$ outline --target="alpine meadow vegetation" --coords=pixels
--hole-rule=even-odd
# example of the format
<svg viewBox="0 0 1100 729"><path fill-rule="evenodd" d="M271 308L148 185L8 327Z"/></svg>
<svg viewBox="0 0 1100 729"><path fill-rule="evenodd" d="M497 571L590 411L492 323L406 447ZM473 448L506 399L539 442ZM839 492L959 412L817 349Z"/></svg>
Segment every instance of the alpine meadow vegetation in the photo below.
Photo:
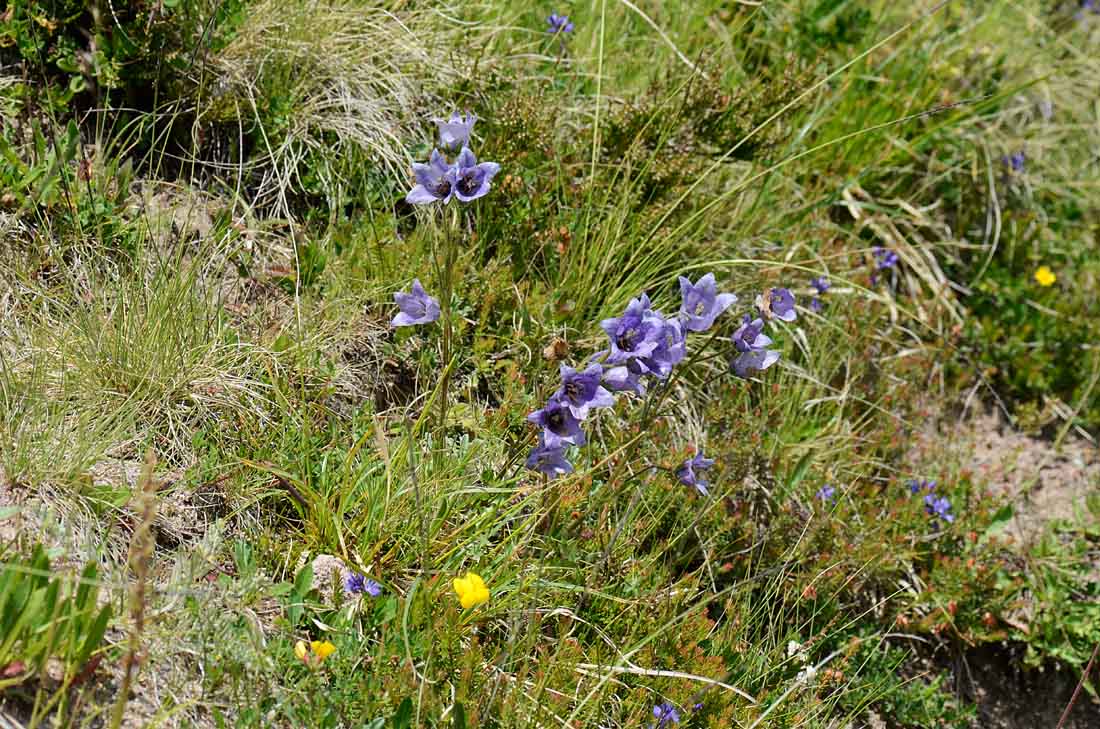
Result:
<svg viewBox="0 0 1100 729"><path fill-rule="evenodd" d="M1100 4L1090 1L717 0L165 0L129 3L26 0L0 13L0 727L314 727L326 729L522 727L1022 729L1100 727L1100 227Z"/></svg>

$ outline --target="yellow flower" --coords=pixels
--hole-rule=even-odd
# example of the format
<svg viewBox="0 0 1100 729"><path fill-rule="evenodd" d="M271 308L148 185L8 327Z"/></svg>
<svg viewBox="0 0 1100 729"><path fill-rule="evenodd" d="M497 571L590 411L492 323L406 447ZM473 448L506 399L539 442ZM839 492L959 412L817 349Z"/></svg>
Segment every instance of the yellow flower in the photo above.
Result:
<svg viewBox="0 0 1100 729"><path fill-rule="evenodd" d="M1049 267L1044 265L1039 267L1034 274L1035 279L1038 284L1044 287L1048 287L1054 284L1057 279L1056 275L1051 270Z"/></svg>
<svg viewBox="0 0 1100 729"><path fill-rule="evenodd" d="M336 651L336 647L330 641L312 641L310 646L319 663Z"/></svg>
<svg viewBox="0 0 1100 729"><path fill-rule="evenodd" d="M326 658L336 651L336 647L329 641L313 641L308 644L304 641L298 640L295 645L294 651L297 658L308 665L318 665Z"/></svg>
<svg viewBox="0 0 1100 729"><path fill-rule="evenodd" d="M474 572L467 572L465 577L453 579L453 586L463 608L468 609L485 602L489 599L490 594L482 578Z"/></svg>

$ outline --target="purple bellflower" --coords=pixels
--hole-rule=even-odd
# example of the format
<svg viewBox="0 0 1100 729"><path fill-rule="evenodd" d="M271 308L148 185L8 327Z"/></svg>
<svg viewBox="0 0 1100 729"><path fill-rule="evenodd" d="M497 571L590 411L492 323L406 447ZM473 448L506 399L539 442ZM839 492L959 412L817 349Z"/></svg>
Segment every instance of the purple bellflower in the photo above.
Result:
<svg viewBox="0 0 1100 729"><path fill-rule="evenodd" d="M1026 164L1026 157L1024 151L1019 150L1003 157L1002 159L1005 165L1009 167L1012 172L1017 173L1023 172Z"/></svg>
<svg viewBox="0 0 1100 729"><path fill-rule="evenodd" d="M880 270L885 270L895 267L899 261L899 257L897 253L892 250L878 246L874 246L872 250L873 257L875 261L876 268Z"/></svg>
<svg viewBox="0 0 1100 729"><path fill-rule="evenodd" d="M586 441L584 432L580 428L579 420L575 416L566 401L555 396L550 398L543 408L528 414L527 420L543 428L542 436L548 449L563 448L566 444L583 445Z"/></svg>
<svg viewBox="0 0 1100 729"><path fill-rule="evenodd" d="M445 204L449 202L456 190L456 169L447 163L443 155L437 150L433 150L428 164L416 163L412 165L415 178L417 183L406 196L406 201L412 204L421 205L429 204L440 201Z"/></svg>
<svg viewBox="0 0 1100 729"><path fill-rule="evenodd" d="M796 321L797 315L794 296L788 288L772 288L766 294L757 296L756 304L765 317L773 316L786 322Z"/></svg>
<svg viewBox="0 0 1100 729"><path fill-rule="evenodd" d="M658 315L654 316L648 296L644 294L642 296L631 300L622 316L603 320L600 325L608 335L610 340L610 348L607 360L608 364L623 364L631 360L649 357L660 345L660 338L663 333L664 319Z"/></svg>
<svg viewBox="0 0 1100 729"><path fill-rule="evenodd" d="M604 373L601 364L593 363L584 370L579 371L564 364L560 365L561 386L554 397L565 404L577 420L584 420L591 408L609 407L614 405L614 396L601 384Z"/></svg>
<svg viewBox="0 0 1100 729"><path fill-rule="evenodd" d="M351 572L347 577L345 581L345 589L348 594L366 594L372 597L376 597L381 594L382 589L380 584L362 574L355 572Z"/></svg>
<svg viewBox="0 0 1100 729"><path fill-rule="evenodd" d="M639 371L642 367L633 368L627 364L605 369L603 375L603 383L607 389L613 392L621 392L626 391L633 392L639 395L644 395L646 391L645 383L641 378L644 373Z"/></svg>
<svg viewBox="0 0 1100 729"><path fill-rule="evenodd" d="M494 162L484 162L479 164L473 152L467 147L463 147L456 161L454 177L454 194L461 202L470 202L487 194L491 188L490 181L500 171L500 165Z"/></svg>
<svg viewBox="0 0 1100 729"><path fill-rule="evenodd" d="M694 457L686 459L676 472L676 476L682 484L693 487L701 494L705 496L709 494L707 487L708 483L701 472L710 468L714 465L715 461L704 456L700 449Z"/></svg>
<svg viewBox="0 0 1100 729"><path fill-rule="evenodd" d="M826 484L819 489L816 495L817 498L822 501L833 501L835 498L836 490L833 486Z"/></svg>
<svg viewBox="0 0 1100 729"><path fill-rule="evenodd" d="M656 721L651 725L652 729L666 729L669 725L674 723L678 724L681 719L680 713L671 703L667 701L657 705L653 709L653 715Z"/></svg>
<svg viewBox="0 0 1100 729"><path fill-rule="evenodd" d="M934 480L917 480L915 479L908 482L909 491L913 494L917 494L922 491L931 492L935 490L937 482Z"/></svg>
<svg viewBox="0 0 1100 729"><path fill-rule="evenodd" d="M464 115L454 111L448 119L437 118L432 121L438 126L441 146L449 150L456 150L468 145L473 127L478 118L475 114L468 112Z"/></svg>
<svg viewBox="0 0 1100 729"><path fill-rule="evenodd" d="M570 22L567 15L559 15L553 12L547 19L549 26L547 33L554 35L574 32L574 24Z"/></svg>
<svg viewBox="0 0 1100 729"><path fill-rule="evenodd" d="M778 351L766 349L773 341L762 333L763 327L763 321L758 318L750 322L746 314L744 323L732 336L733 343L740 354L731 363L734 373L739 377L746 379L755 371L763 371L773 365L779 359L780 355Z"/></svg>
<svg viewBox="0 0 1100 729"><path fill-rule="evenodd" d="M540 433L538 446L532 450L526 461L527 468L544 474L553 478L573 471L573 466L564 456L564 447L547 447L545 436Z"/></svg>
<svg viewBox="0 0 1100 729"><path fill-rule="evenodd" d="M815 289L818 295L822 295L830 289L831 285L827 277L823 276L819 276L814 278L810 281L810 285Z"/></svg>
<svg viewBox="0 0 1100 729"><path fill-rule="evenodd" d="M679 277L679 281L682 298L680 317L686 329L695 332L701 332L710 328L718 316L737 301L736 295L729 293L718 294L714 273L707 273L694 284L686 277Z"/></svg>
<svg viewBox="0 0 1100 729"><path fill-rule="evenodd" d="M393 295L400 311L391 322L395 327L425 324L436 321L440 315L440 307L437 299L427 294L418 279L412 281L411 293L398 292Z"/></svg>
<svg viewBox="0 0 1100 729"><path fill-rule="evenodd" d="M953 522L955 517L950 513L952 507L950 501L944 497L938 497L933 493L927 493L924 498L925 510L927 514L936 518L941 519L949 523Z"/></svg>
<svg viewBox="0 0 1100 729"><path fill-rule="evenodd" d="M686 334L680 321L675 319L663 319L658 312L653 312L654 316L649 320L658 328L657 341L657 346L650 355L640 359L642 365L653 375L660 379L667 378L673 367L684 359L686 355Z"/></svg>

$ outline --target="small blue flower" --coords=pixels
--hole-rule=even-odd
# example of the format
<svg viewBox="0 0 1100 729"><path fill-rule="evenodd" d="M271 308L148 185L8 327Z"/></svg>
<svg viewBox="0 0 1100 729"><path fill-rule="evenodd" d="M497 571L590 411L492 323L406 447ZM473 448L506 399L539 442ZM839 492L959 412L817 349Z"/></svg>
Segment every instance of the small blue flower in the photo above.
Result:
<svg viewBox="0 0 1100 729"><path fill-rule="evenodd" d="M472 129L477 120L476 114L468 112L464 115L454 111L448 119L437 118L432 120L438 127L441 147L451 150L456 150L469 144Z"/></svg>
<svg viewBox="0 0 1100 729"><path fill-rule="evenodd" d="M908 486L912 494L917 494L923 491L927 492L931 492L935 490L937 482L934 480L917 480L915 479L908 482Z"/></svg>
<svg viewBox="0 0 1100 729"><path fill-rule="evenodd" d="M835 498L836 490L833 486L826 484L819 489L816 495L817 498L822 501L833 501Z"/></svg>
<svg viewBox="0 0 1100 729"><path fill-rule="evenodd" d="M831 288L831 285L827 277L823 276L818 276L811 280L810 285L816 290L819 295L823 294Z"/></svg>
<svg viewBox="0 0 1100 729"><path fill-rule="evenodd" d="M677 709L671 703L666 701L654 707L653 712L656 722L650 725L655 729L663 729L671 724L680 722L681 717Z"/></svg>
<svg viewBox="0 0 1100 729"><path fill-rule="evenodd" d="M406 201L411 204L424 205L436 202L448 203L454 195L457 169L448 163L440 151L435 148L431 154L429 164L413 163L412 168L417 183L406 196Z"/></svg>
<svg viewBox="0 0 1100 729"><path fill-rule="evenodd" d="M1019 150L1003 157L1002 160L1005 165L1009 167L1012 172L1017 173L1024 171L1026 160L1025 151Z"/></svg>
<svg viewBox="0 0 1100 729"><path fill-rule="evenodd" d="M572 472L573 468L572 464L565 458L563 446L549 447L546 442L544 435L540 434L538 446L529 454L525 464L527 468L544 474L552 478Z"/></svg>
<svg viewBox="0 0 1100 729"><path fill-rule="evenodd" d="M750 321L746 314L743 324L732 336L733 344L740 354L734 359L731 365L735 375L742 378L747 379L753 372L765 370L774 364L779 359L780 355L779 351L766 349L773 341L762 333L764 324L760 318Z"/></svg>
<svg viewBox="0 0 1100 729"><path fill-rule="evenodd" d="M591 408L610 407L614 405L614 397L601 383L604 373L603 368L599 363L594 363L582 371L578 371L561 363L559 371L562 385L554 396L567 405L575 418L579 420L585 420Z"/></svg>
<svg viewBox="0 0 1100 729"><path fill-rule="evenodd" d="M391 323L395 327L426 324L436 321L440 315L440 308L438 300L428 294L417 278L412 281L411 293L400 292L394 293L394 298L400 310Z"/></svg>
<svg viewBox="0 0 1100 729"><path fill-rule="evenodd" d="M823 309L823 305L820 299L816 296L813 296L810 302L809 307L813 312L818 313Z"/></svg>
<svg viewBox="0 0 1100 729"><path fill-rule="evenodd" d="M584 432L580 429L580 422L574 415L566 400L553 395L542 409L530 413L527 417L528 421L543 428L541 436L549 449L559 449L568 444L577 445L584 445L586 441Z"/></svg>
<svg viewBox="0 0 1100 729"><path fill-rule="evenodd" d="M382 588L380 584L366 577L362 574L355 572L351 572L347 577L345 581L345 590L350 594L367 594L372 597L376 597L381 594Z"/></svg>
<svg viewBox="0 0 1100 729"><path fill-rule="evenodd" d="M878 246L874 246L872 250L873 255L877 269L884 270L895 267L899 261L899 257L897 253L892 250Z"/></svg>
<svg viewBox="0 0 1100 729"><path fill-rule="evenodd" d="M714 273L707 273L694 284L686 277L679 277L682 300L680 315L686 329L695 332L708 330L718 316L737 301L736 295L729 293L718 294Z"/></svg>
<svg viewBox="0 0 1100 729"><path fill-rule="evenodd" d="M949 523L953 522L955 517L951 513L952 506L949 500L944 497L938 497L932 493L928 493L924 498L925 510L927 514L936 518L941 519Z"/></svg>
<svg viewBox="0 0 1100 729"><path fill-rule="evenodd" d="M758 295L755 302L762 315L766 318L774 317L787 322L792 322L796 320L795 299L791 291L786 288L772 288L763 295Z"/></svg>
<svg viewBox="0 0 1100 729"><path fill-rule="evenodd" d="M701 472L713 467L715 461L704 456L702 450L698 450L694 457L685 460L676 472L676 476L682 484L693 487L704 496L708 495L708 483Z"/></svg>
<svg viewBox="0 0 1100 729"><path fill-rule="evenodd" d="M567 15L559 15L553 12L547 19L549 27L547 32L552 35L564 34L573 32L574 28L574 24L570 22Z"/></svg>
<svg viewBox="0 0 1100 729"><path fill-rule="evenodd" d="M457 199L463 202L470 202L487 194L491 187L490 180L500 171L500 164L493 162L478 163L474 153L467 147L463 147L455 163L454 182L454 194Z"/></svg>

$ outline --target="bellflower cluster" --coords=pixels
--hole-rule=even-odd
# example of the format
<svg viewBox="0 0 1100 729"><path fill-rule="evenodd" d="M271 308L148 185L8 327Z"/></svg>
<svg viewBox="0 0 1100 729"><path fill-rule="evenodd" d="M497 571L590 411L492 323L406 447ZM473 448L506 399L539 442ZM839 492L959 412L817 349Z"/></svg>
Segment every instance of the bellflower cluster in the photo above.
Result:
<svg viewBox="0 0 1100 729"><path fill-rule="evenodd" d="M540 428L538 444L528 456L526 463L527 468L554 478L570 472L574 469L566 457L566 448L585 445L586 437L581 425L594 409L614 406L616 392L646 393L647 379L666 380L676 365L685 359L687 352L686 340L688 332L702 332L711 327L719 316L737 300L733 294L719 293L713 274L707 274L695 282L683 277L679 278L682 300L679 315L669 318L653 307L646 293L631 300L622 316L603 320L600 325L609 338L608 348L593 355L584 369L576 369L563 364L559 369L560 385L542 408L529 414L527 420ZM680 479L705 494L707 483L696 475L694 469L705 469L713 463L699 454L696 461L685 463L689 475Z"/></svg>
<svg viewBox="0 0 1100 729"><path fill-rule="evenodd" d="M605 355L605 363L612 366L606 371L605 382L609 389L616 391L633 391L640 394L646 392L642 376L651 375L659 379L666 379L673 369L686 355L686 337L684 324L680 320L666 318L660 311L653 309L647 294L632 300L622 316L603 320L600 325L609 338L609 349L596 356Z"/></svg>
<svg viewBox="0 0 1100 729"><path fill-rule="evenodd" d="M461 149L454 162L448 162L445 156L437 148L432 151L428 164L413 163L413 171L416 183L406 197L407 202L418 205L425 205L440 202L447 205L453 197L466 204L487 194L491 187L491 180L500 170L499 164L492 162L479 162L469 147L471 133L477 118L472 112L465 115L455 113L448 119L434 119L440 134L440 146L449 151Z"/></svg>

